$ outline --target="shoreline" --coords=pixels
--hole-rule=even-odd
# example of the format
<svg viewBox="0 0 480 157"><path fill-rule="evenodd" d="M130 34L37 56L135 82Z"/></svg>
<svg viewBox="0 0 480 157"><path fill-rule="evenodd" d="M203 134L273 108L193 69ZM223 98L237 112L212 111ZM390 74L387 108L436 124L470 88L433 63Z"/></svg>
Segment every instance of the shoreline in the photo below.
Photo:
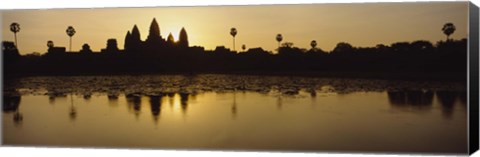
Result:
<svg viewBox="0 0 480 157"><path fill-rule="evenodd" d="M173 71L169 72L100 72L80 73L78 72L64 73L13 73L15 74L4 73L3 79L6 79L22 77L41 77L46 76L51 77L60 76L122 76L155 75L230 75L236 75L259 76L272 76L295 77L303 77L326 78L356 79L369 79L392 80L419 81L444 81L465 82L467 81L467 77L466 73L458 72L452 73L454 72L333 72L327 71L323 72L307 71L202 71L194 72L178 71L176 72Z"/></svg>

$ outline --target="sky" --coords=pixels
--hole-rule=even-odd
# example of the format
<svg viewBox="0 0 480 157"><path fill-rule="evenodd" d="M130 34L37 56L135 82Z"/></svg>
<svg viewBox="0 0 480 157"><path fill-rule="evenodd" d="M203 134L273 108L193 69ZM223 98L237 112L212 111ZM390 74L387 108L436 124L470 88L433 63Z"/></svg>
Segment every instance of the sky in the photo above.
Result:
<svg viewBox="0 0 480 157"><path fill-rule="evenodd" d="M14 41L14 34L9 30L9 26L13 21L20 24L21 30L17 33L18 47L22 55L34 52L45 53L47 49L47 41L52 40L56 46L69 47L69 38L65 31L68 26L72 26L77 30L72 39L72 51L79 51L84 43L88 43L94 52L106 47L106 41L111 38L117 39L119 48L123 49L126 32L132 29L135 24L139 27L142 40L147 38L151 20L155 17L160 27L161 34L165 39L171 32L177 41L180 28L185 27L191 46L202 46L209 50L213 49L217 46L223 46L233 49L233 40L230 34L230 28L234 27L239 31L235 38L237 51L244 43L247 48L261 47L272 52L277 48L278 44L274 37L278 34L283 34L283 42L292 42L295 46L303 48L310 48L310 41L317 40L317 47L327 51L332 50L338 42L346 42L356 47L365 47L404 41L427 40L435 43L446 38L441 29L446 22L453 22L457 28L451 38L458 39L467 38L468 2L431 2L429 3L373 3L351 4L322 4L229 6L166 7L130 8L63 9L9 10L1 10L1 18L2 40Z"/></svg>

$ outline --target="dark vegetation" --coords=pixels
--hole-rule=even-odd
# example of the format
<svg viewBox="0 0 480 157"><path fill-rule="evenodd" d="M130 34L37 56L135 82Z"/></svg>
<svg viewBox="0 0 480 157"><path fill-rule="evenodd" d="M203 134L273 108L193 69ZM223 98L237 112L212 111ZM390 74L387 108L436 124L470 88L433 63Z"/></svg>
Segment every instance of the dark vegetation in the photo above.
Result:
<svg viewBox="0 0 480 157"><path fill-rule="evenodd" d="M160 29L155 19L151 23L149 34L145 41L141 40L139 31L136 25L126 34L124 49L119 50L116 39L108 39L106 48L98 52L92 52L88 44L84 44L79 52L67 52L64 47L55 47L52 41L48 41L49 51L42 55L35 53L21 56L13 42L4 41L2 45L4 56L5 76L32 75L72 75L105 74L184 73L188 74L197 73L229 73L252 74L319 75L328 76L369 77L389 77L412 78L421 77L443 79L456 79L462 80L466 79L467 39L456 40L448 38L455 30L454 24L446 23L442 30L447 36L447 40L438 42L434 44L428 41L421 40L410 42L399 42L388 45L379 44L374 47L355 47L345 42L340 42L331 52L326 52L316 47L316 41L311 42L312 49L296 48L293 43L288 42L280 43L283 39L280 33L275 38L279 45L277 52L266 51L261 48L251 48L247 50L242 46L243 51L233 51L222 46L218 46L215 50L211 51L198 46L190 47L186 30L182 28L179 39L176 43L170 33L166 40L160 34ZM69 27L66 32L71 38L75 32L73 28ZM233 28L235 32L230 34L235 37L237 30Z"/></svg>

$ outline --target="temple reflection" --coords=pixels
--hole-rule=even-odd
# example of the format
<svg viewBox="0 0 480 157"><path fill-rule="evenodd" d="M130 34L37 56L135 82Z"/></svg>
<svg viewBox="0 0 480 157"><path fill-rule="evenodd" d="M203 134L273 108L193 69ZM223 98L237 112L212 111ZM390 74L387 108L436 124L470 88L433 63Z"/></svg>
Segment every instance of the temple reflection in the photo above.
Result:
<svg viewBox="0 0 480 157"><path fill-rule="evenodd" d="M184 113L186 113L188 106L189 95L191 94L187 93L179 93L180 97L180 102L183 114Z"/></svg>
<svg viewBox="0 0 480 157"><path fill-rule="evenodd" d="M150 104L151 112L155 122L157 122L158 121L161 110L161 103L162 95L157 95L159 96L150 96L150 102L149 100Z"/></svg>
<svg viewBox="0 0 480 157"><path fill-rule="evenodd" d="M174 99L175 93L171 92L167 93L164 93L167 95L168 99L168 103L170 104L170 108L173 108L174 103Z"/></svg>
<svg viewBox="0 0 480 157"><path fill-rule="evenodd" d="M127 94L126 96L127 104L129 108L130 112L133 109L134 114L138 117L140 113L141 109L141 96L136 94Z"/></svg>
<svg viewBox="0 0 480 157"><path fill-rule="evenodd" d="M50 93L46 94L49 103L69 106L64 110L68 111L68 118L73 121L78 119L78 107L80 107L88 101L96 103L99 96L104 102L106 98L110 107L126 104L128 112L134 114L138 118L140 117L142 108L150 110L152 119L156 124L160 119L162 109L171 108L170 112L180 113L185 116L188 112L191 104L196 104L197 95L202 100L204 92L199 95L195 92L183 90L179 92L175 92L148 94L136 93L127 94L109 93L100 94L100 96L89 94L79 95L75 97L73 94ZM388 104L396 109L413 112L419 111L424 112L439 108L444 118L451 118L456 109L466 108L465 106L467 93L465 91L429 90L404 90L402 91L387 91L385 96L388 100ZM273 108L277 108L277 110L282 110L283 105L288 104L291 98L309 98L313 105L320 103L323 97L317 97L317 92L312 88L310 89L302 89L299 94L297 89L289 90L276 90L266 95L262 94L262 96L273 96ZM21 98L20 93L4 94L3 113L12 113L12 119L17 123L23 122L23 116L19 109ZM237 97L240 92L245 96L245 91L238 91L234 90L234 92L220 93L215 94L227 94L229 107L229 112L233 119L238 118L238 107L239 109L238 99L245 99ZM322 93L325 89L321 88L318 92Z"/></svg>

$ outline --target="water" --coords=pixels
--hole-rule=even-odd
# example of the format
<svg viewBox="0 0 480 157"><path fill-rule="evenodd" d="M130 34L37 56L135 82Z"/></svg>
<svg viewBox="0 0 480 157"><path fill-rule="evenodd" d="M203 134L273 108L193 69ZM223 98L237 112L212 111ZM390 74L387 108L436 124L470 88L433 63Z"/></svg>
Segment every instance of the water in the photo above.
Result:
<svg viewBox="0 0 480 157"><path fill-rule="evenodd" d="M397 81L362 79L343 79L302 77L227 75L146 75L142 76L89 76L67 77L31 77L5 80L3 116L3 143L7 145L18 145L86 147L193 149L305 151L355 151L461 153L467 152L467 117L465 84L457 82L447 82Z"/></svg>

